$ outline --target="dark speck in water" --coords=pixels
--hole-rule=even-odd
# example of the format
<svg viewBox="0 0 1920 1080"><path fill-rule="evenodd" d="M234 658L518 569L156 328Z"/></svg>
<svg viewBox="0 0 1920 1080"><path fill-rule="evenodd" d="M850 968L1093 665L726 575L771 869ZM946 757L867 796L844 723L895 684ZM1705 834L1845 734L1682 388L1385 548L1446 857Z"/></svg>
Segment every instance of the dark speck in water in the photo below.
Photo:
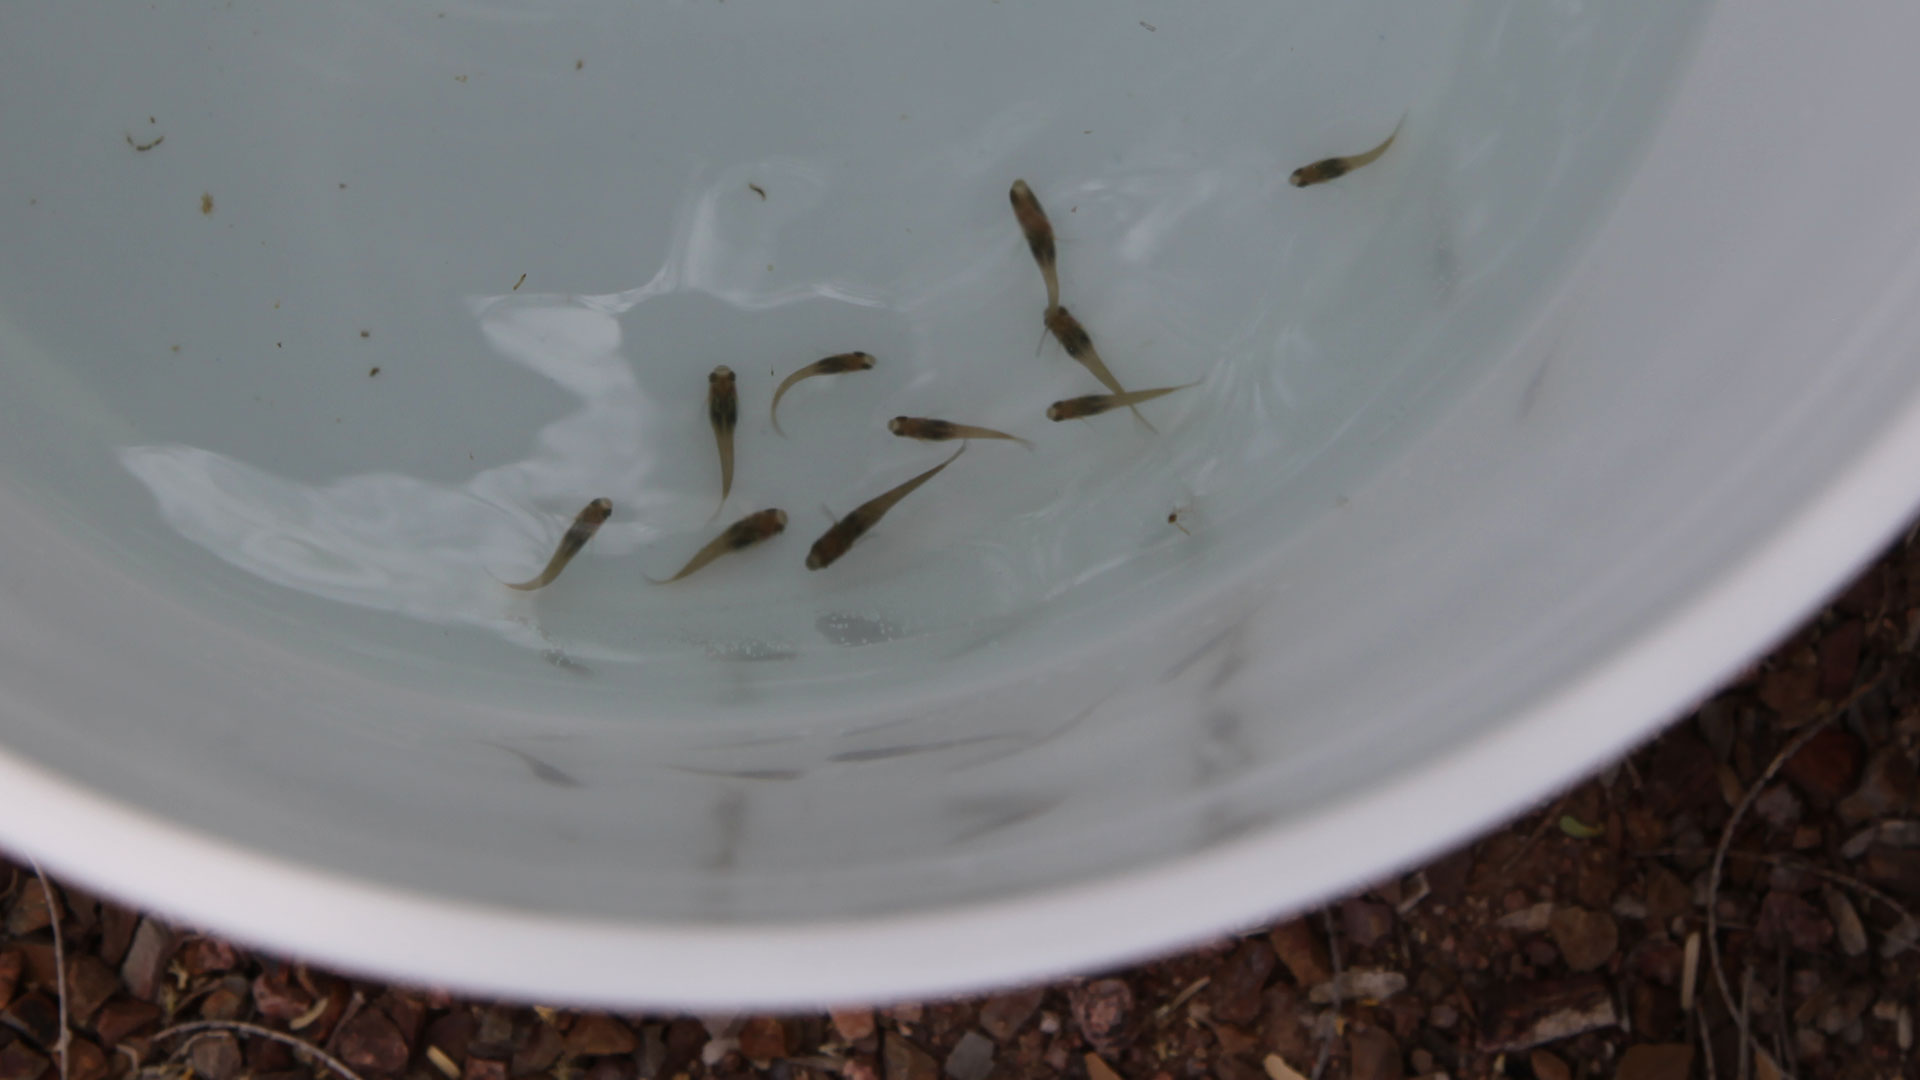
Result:
<svg viewBox="0 0 1920 1080"><path fill-rule="evenodd" d="M1142 19L1138 24L1150 32L1156 31L1158 28Z"/></svg>
<svg viewBox="0 0 1920 1080"><path fill-rule="evenodd" d="M860 646L892 640L900 635L899 627L884 620L877 620L850 614L837 612L820 616L816 621L816 627L822 635L835 644L845 646Z"/></svg>
<svg viewBox="0 0 1920 1080"><path fill-rule="evenodd" d="M526 280L527 274L523 272L510 291L517 291Z"/></svg>
<svg viewBox="0 0 1920 1080"><path fill-rule="evenodd" d="M747 186L752 191L763 201L767 200L767 193L759 184L750 182Z"/></svg>
<svg viewBox="0 0 1920 1080"><path fill-rule="evenodd" d="M558 649L548 649L543 652L542 657L549 663L559 669L578 676L590 676L594 673L591 668L573 659Z"/></svg>
<svg viewBox="0 0 1920 1080"><path fill-rule="evenodd" d="M211 215L214 210L214 200L210 193L203 193L200 202L200 212L204 215Z"/></svg>
<svg viewBox="0 0 1920 1080"><path fill-rule="evenodd" d="M577 71L584 69L584 59L577 59L574 68Z"/></svg>
<svg viewBox="0 0 1920 1080"><path fill-rule="evenodd" d="M381 372L381 368L378 366L373 366L368 373L369 377L375 377Z"/></svg>
<svg viewBox="0 0 1920 1080"><path fill-rule="evenodd" d="M359 336L363 339L370 338L370 330L363 329L359 331Z"/></svg>
<svg viewBox="0 0 1920 1080"><path fill-rule="evenodd" d="M164 142L164 134L158 136L149 142L139 143L134 140L130 133L125 136L127 144L137 152L145 152L150 151Z"/></svg>
<svg viewBox="0 0 1920 1080"><path fill-rule="evenodd" d="M567 773L518 749L500 744L492 743L498 748L516 756L524 762L538 779L556 786L574 788L582 787L581 782Z"/></svg>

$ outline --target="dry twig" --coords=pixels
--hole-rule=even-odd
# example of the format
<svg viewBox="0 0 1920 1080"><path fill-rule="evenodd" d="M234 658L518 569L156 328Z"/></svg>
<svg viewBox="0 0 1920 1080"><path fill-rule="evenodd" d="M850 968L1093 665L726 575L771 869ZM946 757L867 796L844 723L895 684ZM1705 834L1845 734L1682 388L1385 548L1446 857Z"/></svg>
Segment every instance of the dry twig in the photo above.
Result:
<svg viewBox="0 0 1920 1080"><path fill-rule="evenodd" d="M1889 672L1883 672L1859 685L1820 718L1809 723L1781 749L1733 807L1715 849L1709 871L1706 904L1705 934L1710 967L1723 1002L1734 1013L1744 1062L1750 1043L1756 1050L1744 1010L1736 1008L1719 947L1717 905L1721 876L1734 837L1742 820L1761 792L1790 760L1814 738L1851 709L1866 693L1879 687Z"/></svg>
<svg viewBox="0 0 1920 1080"><path fill-rule="evenodd" d="M358 1074L343 1062L311 1043L279 1031L259 1025L240 1021L203 1020L179 1024L159 1032L153 1036L155 1042L182 1036L191 1036L180 1046L182 1051L198 1037L219 1033L234 1033L267 1039L287 1046L297 1054L305 1055L345 1080L363 1080Z"/></svg>
<svg viewBox="0 0 1920 1080"><path fill-rule="evenodd" d="M28 861L37 876L46 907L53 940L53 956L56 973L56 989L59 1031L55 1046L60 1068L60 1080L69 1080L69 1052L71 1033L69 1023L66 969L60 909L56 906L51 887L44 871L35 859L29 857Z"/></svg>
<svg viewBox="0 0 1920 1080"><path fill-rule="evenodd" d="M1311 1080L1321 1080L1330 1059L1333 1040L1338 1033L1338 1018L1342 1006L1340 979L1343 969L1337 933L1330 908L1322 907L1321 912L1323 925L1327 936L1329 956L1332 977L1329 981L1331 1002L1316 1032L1320 1043L1315 1064L1311 1074Z"/></svg>

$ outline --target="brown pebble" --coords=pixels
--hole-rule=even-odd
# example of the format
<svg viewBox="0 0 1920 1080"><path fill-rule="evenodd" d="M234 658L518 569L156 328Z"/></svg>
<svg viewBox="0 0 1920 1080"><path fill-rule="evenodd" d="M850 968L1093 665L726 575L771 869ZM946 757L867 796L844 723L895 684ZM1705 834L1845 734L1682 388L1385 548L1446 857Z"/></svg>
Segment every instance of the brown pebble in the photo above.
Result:
<svg viewBox="0 0 1920 1080"><path fill-rule="evenodd" d="M234 1080L244 1066L242 1054L237 1040L230 1033L215 1033L194 1040L188 1055L188 1061L197 1077L203 1080Z"/></svg>
<svg viewBox="0 0 1920 1080"><path fill-rule="evenodd" d="M1036 1012L1043 1000L1046 992L1044 988L1036 987L999 994L989 998L980 1007L977 1019L981 1028L996 1042L1004 1044L1020 1031Z"/></svg>
<svg viewBox="0 0 1920 1080"><path fill-rule="evenodd" d="M534 1023L532 1033L511 1053L510 1062L512 1075L519 1076L545 1072L554 1066L566 1052L565 1036L551 1022ZM474 1054L474 1044L468 1043L468 1055Z"/></svg>
<svg viewBox="0 0 1920 1080"><path fill-rule="evenodd" d="M51 995L37 990L19 995L0 1015L0 1023L22 1033L43 1047L53 1046L59 1032L58 1004Z"/></svg>
<svg viewBox="0 0 1920 1080"><path fill-rule="evenodd" d="M738 1035L741 1054L756 1063L769 1062L784 1058L789 1054L786 1029L779 1019L768 1016L750 1018L744 1025Z"/></svg>
<svg viewBox="0 0 1920 1080"><path fill-rule="evenodd" d="M1352 1080L1403 1080L1404 1068L1397 1042L1390 1033L1376 1027L1354 1029L1347 1038L1350 1065L1349 1074Z"/></svg>
<svg viewBox="0 0 1920 1080"><path fill-rule="evenodd" d="M1639 1044L1626 1049L1614 1074L1615 1080L1687 1080L1690 1074L1694 1047L1686 1044Z"/></svg>
<svg viewBox="0 0 1920 1080"><path fill-rule="evenodd" d="M408 1048L397 1027L390 1018L378 1010L364 1009L341 1027L337 1035L336 1056L352 1067L377 1073L394 1074L404 1069L410 1056Z"/></svg>
<svg viewBox="0 0 1920 1080"><path fill-rule="evenodd" d="M900 1035L888 1031L882 1038L882 1057L887 1080L940 1080L941 1073L938 1062L922 1048Z"/></svg>
<svg viewBox="0 0 1920 1080"><path fill-rule="evenodd" d="M1348 939L1359 948L1370 948L1389 935L1392 931L1394 919L1393 909L1386 904L1360 899L1350 899L1340 904L1339 909L1342 927Z"/></svg>
<svg viewBox="0 0 1920 1080"><path fill-rule="evenodd" d="M1549 929L1568 967L1577 974L1592 971L1604 965L1612 956L1618 945L1617 926L1610 914L1577 907L1557 907L1550 916Z"/></svg>
<svg viewBox="0 0 1920 1080"><path fill-rule="evenodd" d="M139 920L137 913L112 902L102 902L100 913L101 940L97 952L106 963L117 968L124 959Z"/></svg>
<svg viewBox="0 0 1920 1080"><path fill-rule="evenodd" d="M1812 737L1782 768L1782 774L1811 799L1824 805L1842 797L1853 788L1860 770L1862 754L1860 741L1849 732L1835 727L1828 727Z"/></svg>
<svg viewBox="0 0 1920 1080"><path fill-rule="evenodd" d="M68 1072L66 1080L105 1080L111 1070L111 1064L105 1052L96 1043L84 1038L76 1037L70 1040L68 1051Z"/></svg>
<svg viewBox="0 0 1920 1080"><path fill-rule="evenodd" d="M1269 944L1279 960L1292 975L1296 984L1304 989L1325 983L1332 977L1324 943L1304 919L1295 919L1272 928L1268 936Z"/></svg>
<svg viewBox="0 0 1920 1080"><path fill-rule="evenodd" d="M870 1008L847 1008L832 1010L829 1015L832 1025L842 1041L852 1045L868 1038L874 1034L876 1022L874 1011Z"/></svg>
<svg viewBox="0 0 1920 1080"><path fill-rule="evenodd" d="M1123 980L1109 978L1094 981L1070 991L1069 998L1076 1024L1083 1038L1102 1054L1126 1043L1127 1025L1133 1002L1131 990Z"/></svg>
<svg viewBox="0 0 1920 1080"><path fill-rule="evenodd" d="M255 978L252 987L252 995L255 1006L263 1016L273 1020L290 1021L306 1013L313 1004L312 995L295 981L292 967L285 965L272 965Z"/></svg>
<svg viewBox="0 0 1920 1080"><path fill-rule="evenodd" d="M181 965L191 977L232 970L240 964L240 955L233 946L217 939L199 937L188 941L180 947L177 957Z"/></svg>
<svg viewBox="0 0 1920 1080"><path fill-rule="evenodd" d="M93 1029L100 1039L109 1045L118 1044L134 1033L156 1022L162 1014L159 1007L151 1003L129 998L123 998L106 1003L94 1019Z"/></svg>
<svg viewBox="0 0 1920 1080"><path fill-rule="evenodd" d="M136 997L152 1001L157 993L161 976L174 950L174 937L171 931L151 918L143 918L136 930L126 957L121 966L121 975L128 989Z"/></svg>
<svg viewBox="0 0 1920 1080"><path fill-rule="evenodd" d="M638 1040L631 1028L622 1021L603 1013L586 1013L577 1018L566 1034L565 1041L566 1052L578 1056L592 1056L612 1054L629 1054L638 1048Z"/></svg>
<svg viewBox="0 0 1920 1080"><path fill-rule="evenodd" d="M1250 1024L1261 1014L1263 1006L1261 993L1276 964L1274 953L1265 941L1247 940L1240 943L1217 970L1208 989L1212 1015L1219 1020L1233 1024Z"/></svg>
<svg viewBox="0 0 1920 1080"><path fill-rule="evenodd" d="M233 980L238 986L220 985L201 998L200 1015L204 1020L238 1020L247 1007L246 983L237 977Z"/></svg>
<svg viewBox="0 0 1920 1080"><path fill-rule="evenodd" d="M8 914L4 924L7 936L16 938L45 929L50 925L46 895L39 885L30 878L26 878L23 888ZM52 886L56 908L60 905L58 886Z"/></svg>
<svg viewBox="0 0 1920 1080"><path fill-rule="evenodd" d="M468 1056L470 1046L477 1028L477 1023L470 1009L462 1007L446 1013L434 1020L427 1028L425 1038L426 1044L437 1048L457 1067L462 1064Z"/></svg>
<svg viewBox="0 0 1920 1080"><path fill-rule="evenodd" d="M34 1051L22 1041L16 1040L0 1048L0 1080L35 1080L48 1070L52 1063L48 1058Z"/></svg>
<svg viewBox="0 0 1920 1080"><path fill-rule="evenodd" d="M426 1012L425 1006L417 995L396 989L389 989L375 1004L392 1019L407 1044L411 1046L418 1042L424 1024Z"/></svg>

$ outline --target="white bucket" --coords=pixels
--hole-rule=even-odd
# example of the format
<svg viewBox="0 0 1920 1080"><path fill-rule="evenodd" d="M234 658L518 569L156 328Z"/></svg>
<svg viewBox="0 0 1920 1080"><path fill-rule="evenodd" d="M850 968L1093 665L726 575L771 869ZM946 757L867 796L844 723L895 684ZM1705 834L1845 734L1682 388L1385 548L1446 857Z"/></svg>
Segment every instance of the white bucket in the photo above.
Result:
<svg viewBox="0 0 1920 1080"><path fill-rule="evenodd" d="M1279 914L1436 851L1617 754L1777 637L1890 536L1920 496L1920 142L1909 139L1920 9L1905 3L1312 3L986 5L615 3L86 11L34 0L0 15L0 372L0 791L0 840L87 884L252 942L368 972L547 1002L741 1007L931 995L1111 964ZM1144 408L1158 435L1119 414L1054 426L1045 404L1101 388L1054 347L1034 357L1045 294L1005 201L1015 176L1027 178L1054 220L1064 297L1129 388L1203 381ZM1037 448L981 441L826 571L801 566L824 521L944 459L885 432L892 414L935 415L1030 436ZM722 518L704 376L722 362L740 373L739 477ZM656 588L725 522L766 505L788 510L788 534ZM576 510L603 496L615 515L553 586L526 595L499 586L536 571ZM859 348L880 357L874 371L801 382L767 420L777 379L818 356ZM1332 184L1293 189L1292 167L1374 146L1405 115L1389 153Z"/></svg>

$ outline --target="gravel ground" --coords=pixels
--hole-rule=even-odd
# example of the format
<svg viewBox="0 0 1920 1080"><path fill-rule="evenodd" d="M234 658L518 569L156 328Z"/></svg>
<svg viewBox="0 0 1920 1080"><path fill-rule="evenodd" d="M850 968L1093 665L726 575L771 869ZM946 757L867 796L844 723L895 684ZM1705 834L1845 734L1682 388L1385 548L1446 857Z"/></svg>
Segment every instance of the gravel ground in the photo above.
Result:
<svg viewBox="0 0 1920 1080"><path fill-rule="evenodd" d="M1290 922L1144 966L989 997L795 1016L615 1015L514 1007L358 980L245 950L37 878L31 869L0 860L0 1080L237 1080L395 1080L749 1080L1018 1080L1055 1076L1104 1080L1243 1080L1531 1077L1537 1080L1920 1076L1913 1031L1920 981L1920 801L1915 784L1920 745L1920 549L1908 538L1739 682L1606 771L1452 854Z"/></svg>

